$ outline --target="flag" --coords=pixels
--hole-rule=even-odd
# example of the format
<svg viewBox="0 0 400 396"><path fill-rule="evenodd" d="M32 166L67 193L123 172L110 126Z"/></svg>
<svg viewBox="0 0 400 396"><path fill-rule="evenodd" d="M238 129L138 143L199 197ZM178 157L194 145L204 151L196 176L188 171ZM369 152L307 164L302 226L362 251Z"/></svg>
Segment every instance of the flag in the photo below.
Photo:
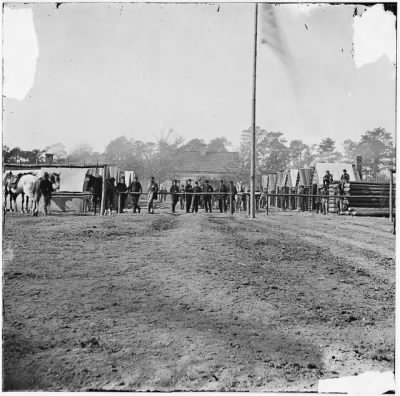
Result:
<svg viewBox="0 0 400 396"><path fill-rule="evenodd" d="M279 19L276 14L275 9L276 5L268 3L262 3L260 16L261 22L261 43L267 45L276 53L283 63L289 66L291 62L291 58L289 49L285 39Z"/></svg>

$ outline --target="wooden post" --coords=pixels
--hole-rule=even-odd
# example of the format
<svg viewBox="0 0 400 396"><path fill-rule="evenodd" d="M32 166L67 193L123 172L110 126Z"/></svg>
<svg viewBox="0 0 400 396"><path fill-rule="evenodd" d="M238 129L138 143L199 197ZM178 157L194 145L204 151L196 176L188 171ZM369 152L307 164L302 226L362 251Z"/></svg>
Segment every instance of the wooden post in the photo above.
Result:
<svg viewBox="0 0 400 396"><path fill-rule="evenodd" d="M269 212L269 200L268 191L266 194L266 213L268 216Z"/></svg>
<svg viewBox="0 0 400 396"><path fill-rule="evenodd" d="M233 201L233 195L234 194L230 193L230 214L232 215L234 214Z"/></svg>
<svg viewBox="0 0 400 396"><path fill-rule="evenodd" d="M393 181L392 179L393 175L392 170L390 170L390 176L389 181L390 179L389 186L389 220L392 221L393 221L393 217L392 213L393 205L392 193Z"/></svg>
<svg viewBox="0 0 400 396"><path fill-rule="evenodd" d="M250 217L255 219L255 178L256 156L256 86L257 64L257 48L258 22L258 3L255 4L254 37L254 47L253 70L253 87L252 110L252 131L251 154L251 163L250 186L250 203L249 207L251 207L250 212Z"/></svg>
<svg viewBox="0 0 400 396"><path fill-rule="evenodd" d="M101 203L100 210L100 216L103 216L105 211L105 189L106 181L107 169L107 165L105 165L103 169L102 189Z"/></svg>
<svg viewBox="0 0 400 396"><path fill-rule="evenodd" d="M118 194L117 210L117 213L122 213L123 209L122 207L121 209L121 202L122 200L121 193L118 192L117 194Z"/></svg>

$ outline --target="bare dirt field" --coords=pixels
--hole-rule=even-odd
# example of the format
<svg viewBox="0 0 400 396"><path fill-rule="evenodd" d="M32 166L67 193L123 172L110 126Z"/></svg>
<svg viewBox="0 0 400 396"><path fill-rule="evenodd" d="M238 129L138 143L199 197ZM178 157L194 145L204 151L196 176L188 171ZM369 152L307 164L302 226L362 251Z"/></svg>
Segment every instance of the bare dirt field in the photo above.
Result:
<svg viewBox="0 0 400 396"><path fill-rule="evenodd" d="M7 214L3 245L3 296L4 300L3 345L3 390L103 390L270 391L316 391L319 379L359 374L369 370L394 371L395 240L389 220L380 218L357 218L274 211L270 216L260 213L254 221L241 214L178 214L134 215L130 213L109 217L62 215L34 218L20 214Z"/></svg>

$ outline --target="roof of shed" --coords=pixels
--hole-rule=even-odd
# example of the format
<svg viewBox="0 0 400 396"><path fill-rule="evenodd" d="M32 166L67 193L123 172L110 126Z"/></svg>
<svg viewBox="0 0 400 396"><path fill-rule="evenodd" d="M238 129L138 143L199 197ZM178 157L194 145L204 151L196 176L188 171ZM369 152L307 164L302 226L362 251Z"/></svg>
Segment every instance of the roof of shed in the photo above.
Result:
<svg viewBox="0 0 400 396"><path fill-rule="evenodd" d="M355 165L348 163L325 163L317 162L315 165L315 170L313 178L313 184L319 184L317 185L323 184L323 178L327 170L333 175L333 181L339 181L345 168L350 177L350 181L360 181L359 175L355 168Z"/></svg>

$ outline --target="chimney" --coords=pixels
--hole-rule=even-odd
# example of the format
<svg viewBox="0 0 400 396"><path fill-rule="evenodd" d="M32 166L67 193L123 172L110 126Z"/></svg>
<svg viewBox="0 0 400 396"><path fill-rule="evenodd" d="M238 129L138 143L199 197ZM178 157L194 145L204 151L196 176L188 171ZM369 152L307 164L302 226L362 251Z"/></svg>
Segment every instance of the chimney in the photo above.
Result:
<svg viewBox="0 0 400 396"><path fill-rule="evenodd" d="M360 178L361 181L362 179L362 156L357 156L356 159L356 169L359 174Z"/></svg>
<svg viewBox="0 0 400 396"><path fill-rule="evenodd" d="M53 158L54 154L46 153L45 156L45 160L47 164L51 165L53 162Z"/></svg>

